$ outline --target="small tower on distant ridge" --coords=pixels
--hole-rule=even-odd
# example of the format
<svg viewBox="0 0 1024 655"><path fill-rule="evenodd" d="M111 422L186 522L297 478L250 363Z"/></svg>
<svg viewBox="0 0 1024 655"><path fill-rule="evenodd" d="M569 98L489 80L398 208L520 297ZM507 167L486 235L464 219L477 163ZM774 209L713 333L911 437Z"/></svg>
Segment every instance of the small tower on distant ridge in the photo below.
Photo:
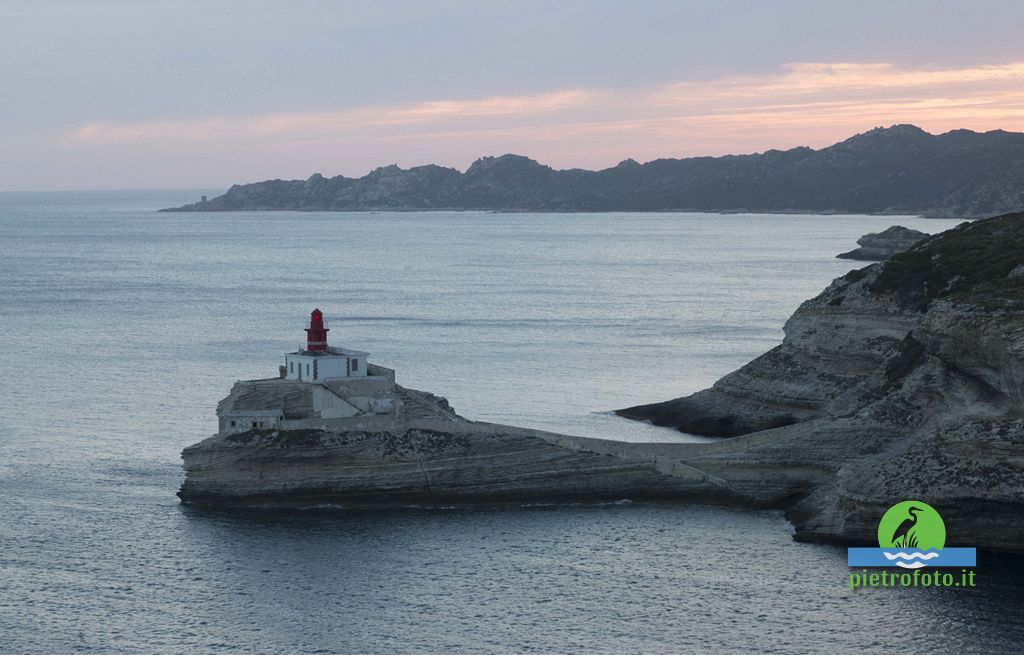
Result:
<svg viewBox="0 0 1024 655"><path fill-rule="evenodd" d="M330 329L325 327L321 310L317 308L311 312L309 327L304 330L307 332L307 346L306 350L312 352L328 350L327 339L327 333Z"/></svg>

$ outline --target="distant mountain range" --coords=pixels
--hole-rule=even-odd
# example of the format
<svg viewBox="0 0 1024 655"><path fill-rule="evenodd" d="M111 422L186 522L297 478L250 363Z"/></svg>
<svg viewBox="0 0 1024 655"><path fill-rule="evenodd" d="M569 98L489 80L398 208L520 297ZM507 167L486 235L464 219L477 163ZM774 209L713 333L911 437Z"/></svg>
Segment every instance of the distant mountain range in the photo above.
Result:
<svg viewBox="0 0 1024 655"><path fill-rule="evenodd" d="M642 165L631 159L605 170L555 170L526 157L511 154L478 159L464 172L431 164L403 170L395 165L379 168L360 178L311 176L308 180L274 180L233 186L222 196L165 211L303 210L308 211L417 210L582 211L630 211L793 212L905 214L965 218L982 217L1024 209L1024 134L999 130L981 133L961 129L934 136L913 125L897 125L887 128L876 128L820 150L803 147L746 155L655 160Z"/></svg>

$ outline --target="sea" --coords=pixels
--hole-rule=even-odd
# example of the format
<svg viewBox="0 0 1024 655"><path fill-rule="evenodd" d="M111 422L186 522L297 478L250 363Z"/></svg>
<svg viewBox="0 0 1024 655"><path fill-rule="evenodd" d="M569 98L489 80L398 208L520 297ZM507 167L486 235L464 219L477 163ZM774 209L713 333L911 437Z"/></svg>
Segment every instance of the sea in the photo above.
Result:
<svg viewBox="0 0 1024 655"><path fill-rule="evenodd" d="M862 235L898 224L934 233L958 222L907 217L669 213L156 213L216 191L0 193L0 654L352 653L1012 653L1024 642L1024 558L981 552L975 589L849 589L845 548L796 543L782 513L630 501L599 505L536 505L483 510L212 512L182 506L174 495L183 479L180 450L216 432L215 405L238 379L274 377L285 353L301 347L310 310L318 306L327 316L331 343L371 352L370 361L396 369L398 383L444 396L465 417L572 434L632 441L686 441L700 438L616 417L611 410L693 393L781 342L786 317L833 279L864 263L835 259Z"/></svg>

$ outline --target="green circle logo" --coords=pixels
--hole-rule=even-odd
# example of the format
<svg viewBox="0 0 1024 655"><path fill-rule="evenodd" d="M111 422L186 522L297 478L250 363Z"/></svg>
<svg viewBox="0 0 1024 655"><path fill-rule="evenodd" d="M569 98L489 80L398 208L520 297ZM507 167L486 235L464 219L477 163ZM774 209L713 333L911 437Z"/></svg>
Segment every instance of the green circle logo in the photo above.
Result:
<svg viewBox="0 0 1024 655"><path fill-rule="evenodd" d="M883 516L878 527L878 540L880 548L894 548L924 550L934 549L939 550L945 545L946 531L944 523L938 512L927 504L919 501L907 500L892 506Z"/></svg>

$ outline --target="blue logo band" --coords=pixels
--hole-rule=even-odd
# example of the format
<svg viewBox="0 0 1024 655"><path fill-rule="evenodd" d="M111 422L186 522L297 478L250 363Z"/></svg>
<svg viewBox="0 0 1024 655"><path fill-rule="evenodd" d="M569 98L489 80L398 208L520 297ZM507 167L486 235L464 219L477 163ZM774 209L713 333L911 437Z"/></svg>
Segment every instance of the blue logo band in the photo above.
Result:
<svg viewBox="0 0 1024 655"><path fill-rule="evenodd" d="M848 548L848 567L896 567L910 569L929 567L976 567L976 548L950 548L923 550L896 548Z"/></svg>

